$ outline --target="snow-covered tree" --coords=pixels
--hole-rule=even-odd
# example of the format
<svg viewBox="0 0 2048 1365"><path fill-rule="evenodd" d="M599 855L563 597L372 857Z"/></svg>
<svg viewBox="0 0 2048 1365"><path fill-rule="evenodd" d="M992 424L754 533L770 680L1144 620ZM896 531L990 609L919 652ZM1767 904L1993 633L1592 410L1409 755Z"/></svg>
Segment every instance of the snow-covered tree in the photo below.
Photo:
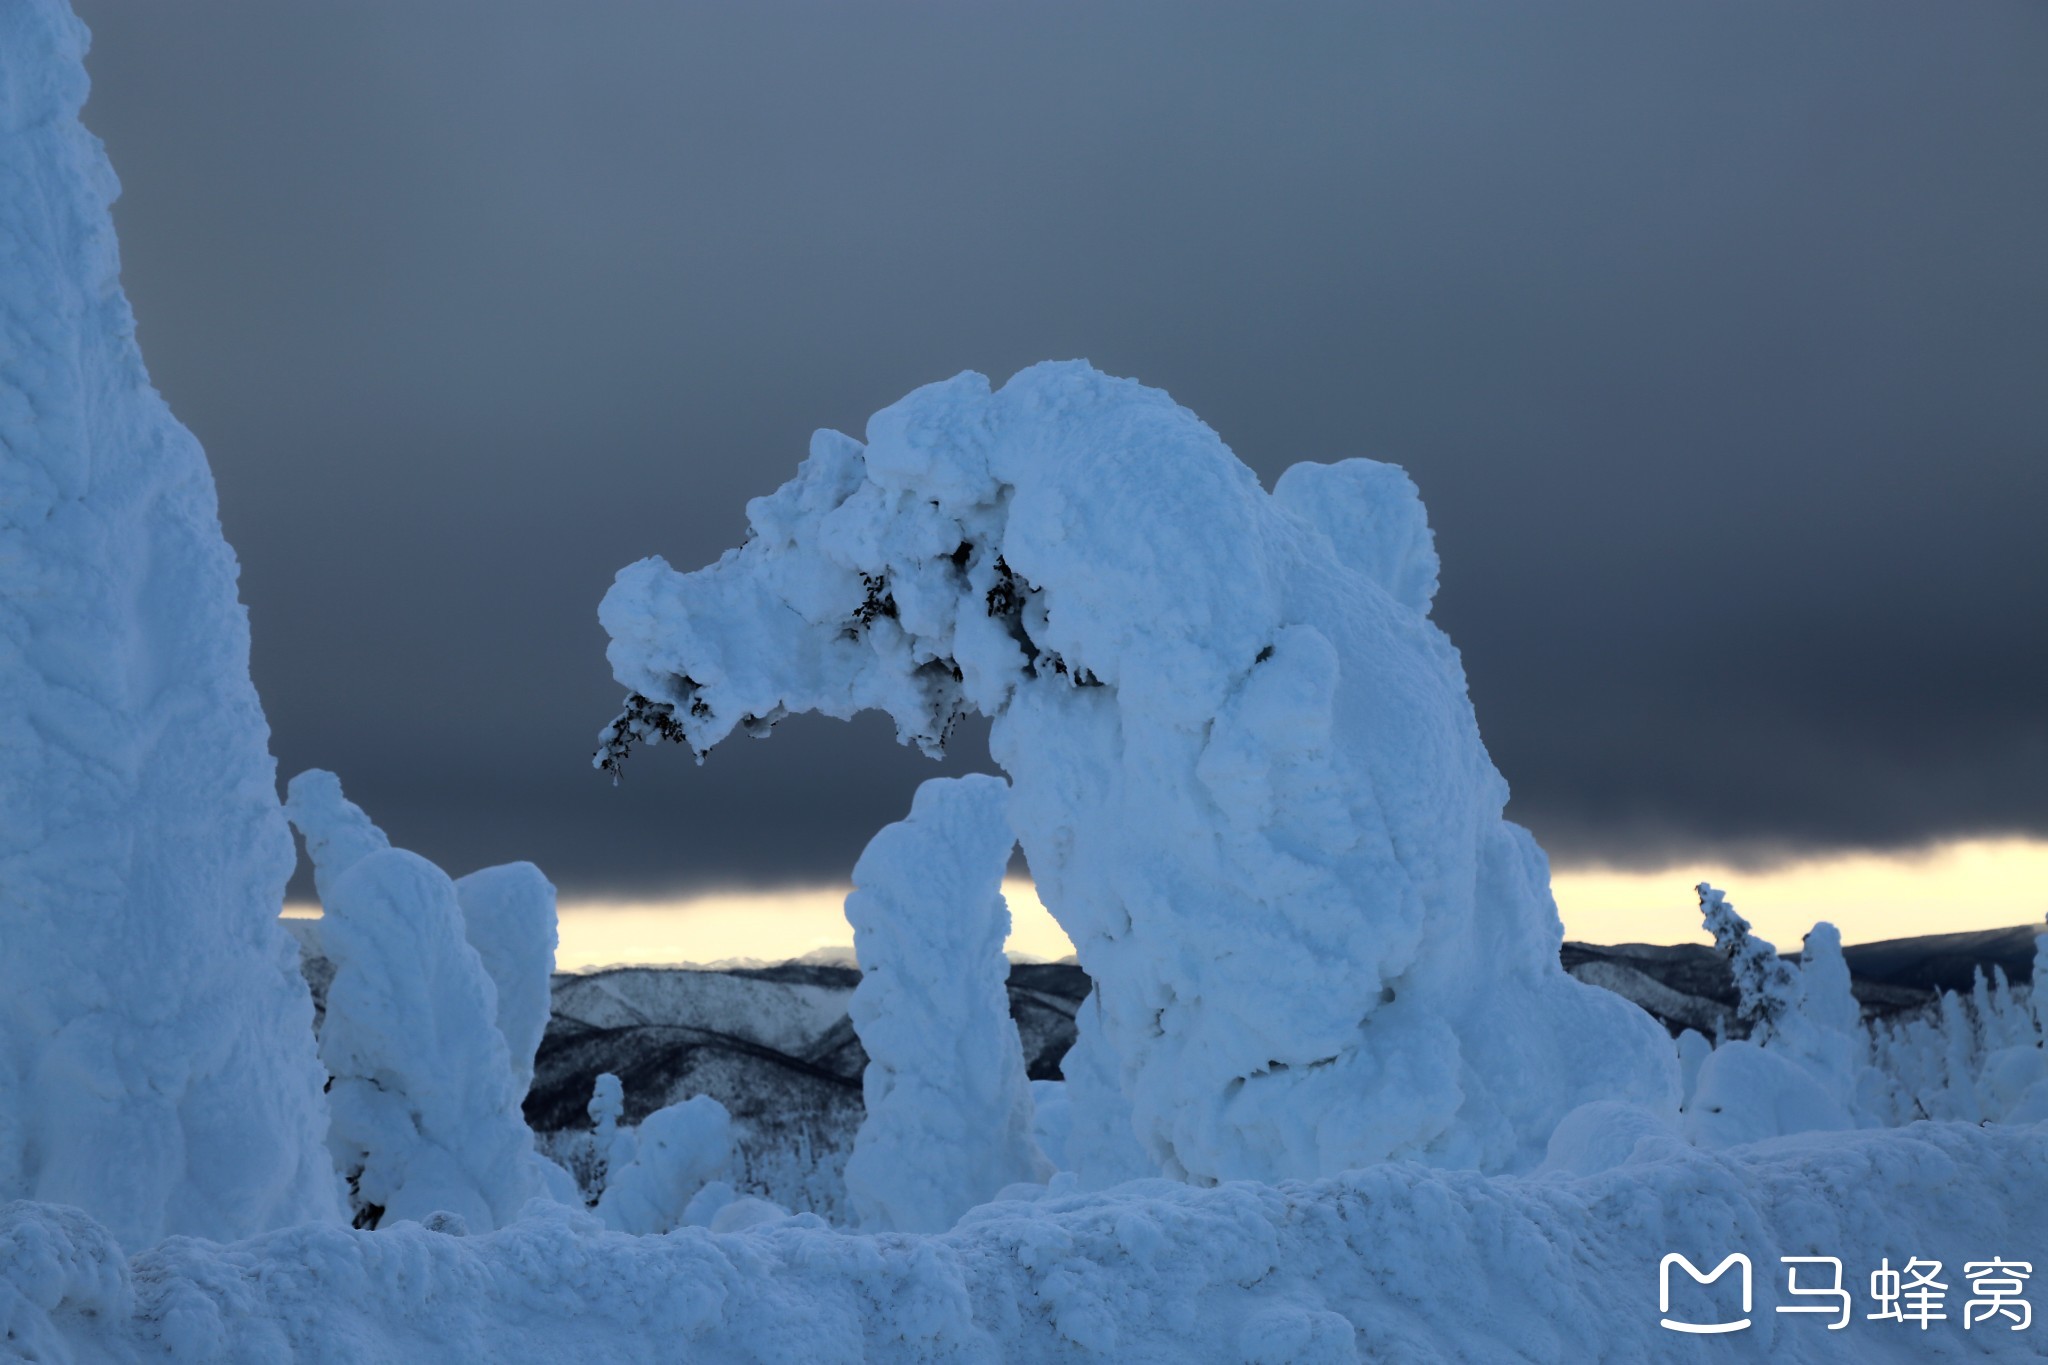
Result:
<svg viewBox="0 0 2048 1365"><path fill-rule="evenodd" d="M1798 968L1778 955L1773 944L1754 935L1748 921L1738 914L1723 892L1703 882L1696 887L1704 926L1713 937L1716 948L1729 965L1737 994L1736 1021L1740 1036L1760 1045L1768 1043L1784 1028L1797 1026L1791 1023L1799 1008L1801 989Z"/></svg>
<svg viewBox="0 0 2048 1365"><path fill-rule="evenodd" d="M848 1011L869 1058L863 1080L865 1115L845 1171L848 1200L864 1229L941 1232L1010 1183L1045 1181L1053 1172L1032 1137L1032 1106L1017 1029L1008 1009L1006 941L1011 921L999 887L1015 842L1005 814L1008 785L998 778L976 775L927 781L916 791L910 816L877 832L857 862L846 909L862 974Z"/></svg>
<svg viewBox="0 0 2048 1365"><path fill-rule="evenodd" d="M341 1203L322 1140L326 1125L307 994L290 942L276 922L294 855L276 795L268 732L248 670L249 632L204 453L152 388L137 347L107 206L118 188L99 143L76 118L87 91L84 28L59 0L14 0L0 7L0 471L0 1103L0 1200L34 1198L85 1208L133 1251L174 1233L230 1240L299 1221L340 1217Z"/></svg>
<svg viewBox="0 0 2048 1365"><path fill-rule="evenodd" d="M291 780L286 810L306 840L322 904L321 945L334 966L319 1049L331 1078L329 1143L337 1165L349 1180L360 1224L420 1218L445 1209L479 1232L504 1225L546 1187L504 1037L499 1031L497 990L471 944L454 881L423 857L394 847L360 809L346 799L334 774L312 769Z"/></svg>
<svg viewBox="0 0 2048 1365"><path fill-rule="evenodd" d="M2029 990L2030 994L2030 1009L2034 1019L2037 1033L2048 1039L2048 931L2035 935L2035 949L2032 960Z"/></svg>
<svg viewBox="0 0 2048 1365"><path fill-rule="evenodd" d="M1861 1010L1853 992L1852 979L1843 950L1840 932L1833 924L1823 921L1815 924L1803 940L1799 969L1799 1010L1808 1021L1830 1034L1852 1039L1861 1035Z"/></svg>
<svg viewBox="0 0 2048 1365"><path fill-rule="evenodd" d="M1865 1101L1868 1046L1836 927L1822 921L1807 935L1802 965L1780 958L1773 944L1755 935L1722 891L1702 882L1697 886L1703 922L1731 967L1738 998L1735 1017L1743 1037L1725 1042L1700 1061L1686 1110L1686 1132L1697 1142L1718 1147L1796 1132L1857 1126L1859 1105Z"/></svg>
<svg viewBox="0 0 2048 1365"><path fill-rule="evenodd" d="M992 716L991 751L1014 783L1010 814L1044 898L1089 971L1131 1126L1156 1168L1195 1180L1318 1175L1398 1156L1493 1169L1533 1166L1562 1115L1596 1097L1676 1112L1678 1070L1669 1042L1638 1009L1564 975L1545 858L1527 833L1501 819L1507 789L1482 746L1455 650L1428 617L1438 567L1423 507L1405 473L1368 460L1293 467L1268 494L1209 428L1164 394L1074 363L1031 367L996 392L975 373L921 389L870 419L866 443L822 431L793 481L749 505L749 543L691 575L654 558L625 568L600 609L615 675L631 694L598 756L614 772L638 740L680 738L701 754L737 729L760 735L787 713L888 711L902 739L938 753L961 713Z"/></svg>

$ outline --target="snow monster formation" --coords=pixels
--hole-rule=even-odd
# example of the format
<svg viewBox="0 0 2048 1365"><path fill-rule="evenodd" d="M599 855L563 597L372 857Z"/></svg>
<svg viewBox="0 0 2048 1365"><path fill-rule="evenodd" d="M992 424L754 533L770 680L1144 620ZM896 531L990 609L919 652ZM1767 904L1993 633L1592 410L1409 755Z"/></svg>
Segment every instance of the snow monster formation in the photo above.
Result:
<svg viewBox="0 0 2048 1365"><path fill-rule="evenodd" d="M107 206L118 188L99 142L79 126L86 31L63 4L24 0L0 6L0 943L0 1199L29 1198L83 1207L134 1251L175 1233L227 1240L298 1222L341 1217L306 990L278 915L295 854L277 797L266 723L250 679L248 627L204 454L151 386L136 344Z"/></svg>
<svg viewBox="0 0 2048 1365"><path fill-rule="evenodd" d="M1075 1123L1128 1123L1161 1172L1197 1182L1317 1176L1396 1157L1489 1170L1529 1169L1568 1110L1601 1098L1675 1115L1678 1080L1672 1045L1641 1010L1564 975L1545 859L1528 832L1501 819L1508 789L1483 749L1456 650L1428 618L1438 567L1422 503L1401 469L1367 460L1295 465L1269 493L1211 430L1165 394L1073 362L1034 366L995 391L974 372L923 388L871 418L866 443L821 431L793 481L748 505L751 539L707 569L680 575L657 557L624 568L600 608L614 674L632 693L597 759L614 772L639 739L686 741L699 756L737 729L760 736L786 713L887 711L903 740L936 754L963 712L992 716L991 752L1013 783L1009 814L1041 891L1095 981L1101 1045L1114 1054L1128 1115L1076 1095Z"/></svg>
<svg viewBox="0 0 2048 1365"><path fill-rule="evenodd" d="M329 1146L352 1191L359 1227L448 1212L479 1233L505 1225L545 1189L546 1176L519 1107L534 1054L515 1059L503 1030L499 988L471 941L458 882L414 852L395 848L361 808L346 799L336 775L316 768L292 778L285 810L305 840L323 910L318 941L334 966L319 1049L331 1078ZM547 958L526 960L524 973L545 980L552 965L552 923ZM506 869L517 880L541 877L528 863Z"/></svg>

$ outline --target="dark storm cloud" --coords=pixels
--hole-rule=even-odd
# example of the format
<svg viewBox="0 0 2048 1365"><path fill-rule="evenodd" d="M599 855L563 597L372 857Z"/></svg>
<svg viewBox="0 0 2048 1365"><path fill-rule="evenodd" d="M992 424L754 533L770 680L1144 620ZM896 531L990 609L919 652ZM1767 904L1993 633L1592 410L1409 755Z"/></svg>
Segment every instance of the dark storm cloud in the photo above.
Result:
<svg viewBox="0 0 2048 1365"><path fill-rule="evenodd" d="M87 2L95 91L86 112L127 186L116 213L145 350L161 388L210 450L255 627L255 667L284 771L330 765L398 838L457 869L527 855L576 890L837 876L933 765L892 745L884 723L792 722L769 745L728 745L700 770L678 749L639 756L616 792L584 766L616 699L593 609L616 568L649 552L695 567L739 539L745 501L790 475L814 426L849 429L913 386L972 366L1000 378L1037 358L1078 356L1171 390L1268 479L1293 460L1366 454L1405 463L1427 496L1446 565L1438 615L1464 652L1488 745L1517 792L1511 810L1562 855L1642 862L1672 853L1911 843L1953 833L2048 830L2048 124L2048 10L2016 4L1483 5L362 3Z"/></svg>

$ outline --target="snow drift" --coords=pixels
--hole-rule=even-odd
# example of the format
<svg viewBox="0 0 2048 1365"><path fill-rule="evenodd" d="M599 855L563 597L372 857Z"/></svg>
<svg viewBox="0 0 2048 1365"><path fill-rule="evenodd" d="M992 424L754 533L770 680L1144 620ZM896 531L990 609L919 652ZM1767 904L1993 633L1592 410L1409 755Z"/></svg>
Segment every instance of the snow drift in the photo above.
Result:
<svg viewBox="0 0 2048 1365"><path fill-rule="evenodd" d="M328 1155L309 1000L277 915L295 855L276 795L268 732L248 671L248 629L204 454L151 387L135 342L107 206L118 188L99 143L79 125L86 31L61 2L24 0L0 6L0 490L0 1001L0 1194L79 1205L135 1250L173 1232L227 1239L341 1211Z"/></svg>
<svg viewBox="0 0 2048 1365"><path fill-rule="evenodd" d="M993 716L991 750L1014 784L1010 813L1046 904L1076 944L1136 1135L1160 1171L1196 1180L1320 1175L1398 1156L1499 1171L1531 1167L1565 1112L1599 1097L1675 1114L1679 1082L1670 1044L1641 1013L1564 975L1545 859L1528 833L1500 818L1508 790L1483 749L1455 650L1427 617L1438 570L1424 511L1405 473L1368 460L1294 466L1268 494L1212 431L1162 393L1071 363L1028 368L997 392L975 373L923 388L870 419L867 443L821 431L793 481L749 505L750 540L709 568L682 575L655 558L625 568L601 605L614 674L632 693L599 758L615 771L635 741L662 735L704 752L737 729L760 735L787 713L887 711L903 739L935 753L966 710ZM1104 1121L1075 1090L1076 1128Z"/></svg>

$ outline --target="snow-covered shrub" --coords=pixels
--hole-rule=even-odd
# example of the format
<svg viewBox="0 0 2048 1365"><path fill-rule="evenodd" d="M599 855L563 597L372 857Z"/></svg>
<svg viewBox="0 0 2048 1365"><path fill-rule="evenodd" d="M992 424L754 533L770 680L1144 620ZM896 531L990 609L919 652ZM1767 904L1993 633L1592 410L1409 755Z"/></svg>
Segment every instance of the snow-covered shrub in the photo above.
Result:
<svg viewBox="0 0 2048 1365"><path fill-rule="evenodd" d="M214 484L199 445L153 390L137 347L107 206L118 188L99 142L79 124L86 31L61 2L17 0L0 6L0 834L0 1201L29 1197L83 1207L132 1250L174 1233L228 1239L342 1211L323 1140L326 1124L307 993L289 940L276 922L293 859L258 699L250 680L248 619L237 597L235 557L220 535Z"/></svg>
<svg viewBox="0 0 2048 1365"><path fill-rule="evenodd" d="M314 769L291 780L286 810L306 839L322 904L321 943L334 966L319 1051L331 1077L329 1146L350 1184L361 1226L451 1211L477 1232L508 1223L544 1187L498 1016L495 988L467 934L454 882L417 854L395 848L358 807L346 800L334 774Z"/></svg>
<svg viewBox="0 0 2048 1365"><path fill-rule="evenodd" d="M729 1114L717 1100L701 1094L652 1112L635 1130L631 1160L609 1169L597 1211L608 1226L627 1233L658 1234L683 1225L693 1198L728 1170L732 1146Z"/></svg>
<svg viewBox="0 0 2048 1365"><path fill-rule="evenodd" d="M995 391L975 373L921 389L869 421L867 443L821 431L795 480L749 505L749 543L692 575L652 558L624 569L601 607L614 675L632 692L598 759L614 770L637 739L679 737L701 754L738 728L759 735L789 712L888 711L904 740L936 753L964 711L993 716L991 751L1014 783L1010 816L1044 897L1095 982L1104 1045L1150 1166L1195 1180L1315 1175L1395 1156L1494 1169L1533 1166L1560 1117L1585 1101L1612 1097L1675 1113L1678 1070L1668 1041L1640 1010L1564 975L1545 859L1527 832L1501 820L1507 789L1482 746L1455 650L1428 617L1438 567L1421 501L1400 469L1366 460L1294 467L1267 493L1213 432L1162 393L1070 363L1035 366ZM1072 1087L1075 1130L1115 1128Z"/></svg>
<svg viewBox="0 0 2048 1365"><path fill-rule="evenodd" d="M862 973L848 1011L869 1058L863 1077L865 1112L844 1176L849 1202L862 1228L936 1233L1010 1183L1046 1181L1053 1172L1032 1137L1032 1102L1006 984L1010 967L1002 949L1011 923L1000 886L1014 843L1005 812L1008 785L996 777L976 776L927 780L915 793L910 816L877 832L857 862L845 907Z"/></svg>

